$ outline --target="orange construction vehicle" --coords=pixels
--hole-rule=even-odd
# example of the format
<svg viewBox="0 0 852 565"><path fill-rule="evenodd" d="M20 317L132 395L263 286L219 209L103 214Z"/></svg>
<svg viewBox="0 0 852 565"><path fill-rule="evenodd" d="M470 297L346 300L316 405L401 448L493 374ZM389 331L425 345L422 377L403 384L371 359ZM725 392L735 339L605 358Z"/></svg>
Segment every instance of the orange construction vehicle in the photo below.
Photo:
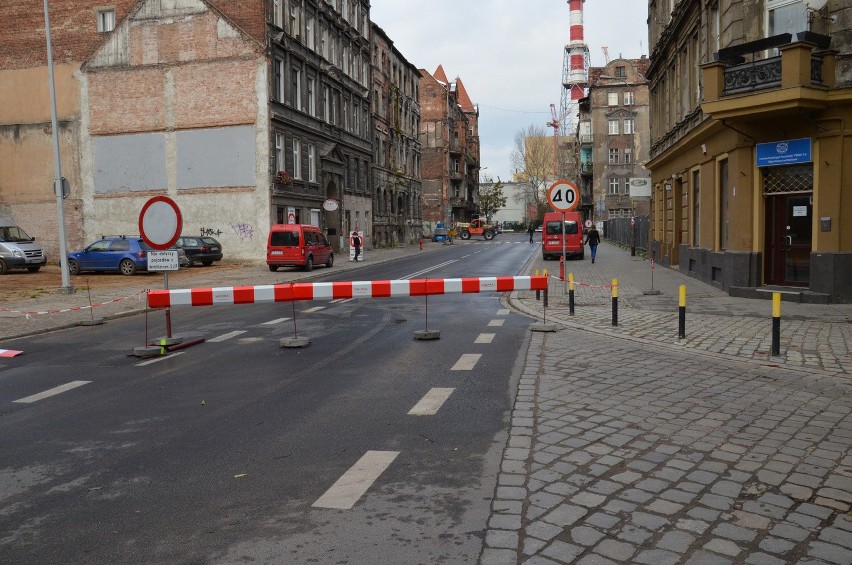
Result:
<svg viewBox="0 0 852 565"><path fill-rule="evenodd" d="M464 240L470 239L471 235L482 235L487 240L491 240L496 236L498 231L495 226L486 224L484 220L477 218L468 223L457 223L456 228L459 232L459 236Z"/></svg>

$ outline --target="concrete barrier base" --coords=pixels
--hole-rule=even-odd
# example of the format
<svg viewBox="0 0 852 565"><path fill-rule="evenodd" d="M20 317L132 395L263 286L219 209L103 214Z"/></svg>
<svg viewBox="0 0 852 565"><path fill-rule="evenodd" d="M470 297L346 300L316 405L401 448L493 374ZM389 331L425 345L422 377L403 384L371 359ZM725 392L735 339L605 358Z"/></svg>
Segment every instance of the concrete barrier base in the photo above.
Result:
<svg viewBox="0 0 852 565"><path fill-rule="evenodd" d="M92 326L101 325L105 323L103 318L91 318L93 319L84 320L80 321L78 325L83 326Z"/></svg>
<svg viewBox="0 0 852 565"><path fill-rule="evenodd" d="M555 332L558 328L553 324L535 323L530 326L530 331L537 332Z"/></svg>
<svg viewBox="0 0 852 565"><path fill-rule="evenodd" d="M309 338L301 336L294 337L288 337L280 339L280 347L285 348L304 348L309 346L310 342Z"/></svg>
<svg viewBox="0 0 852 565"><path fill-rule="evenodd" d="M436 340L440 339L440 330L418 330L414 332L414 340Z"/></svg>
<svg viewBox="0 0 852 565"><path fill-rule="evenodd" d="M134 347L131 355L142 358L147 358L160 356L165 354L165 348L158 346L142 346L138 347Z"/></svg>

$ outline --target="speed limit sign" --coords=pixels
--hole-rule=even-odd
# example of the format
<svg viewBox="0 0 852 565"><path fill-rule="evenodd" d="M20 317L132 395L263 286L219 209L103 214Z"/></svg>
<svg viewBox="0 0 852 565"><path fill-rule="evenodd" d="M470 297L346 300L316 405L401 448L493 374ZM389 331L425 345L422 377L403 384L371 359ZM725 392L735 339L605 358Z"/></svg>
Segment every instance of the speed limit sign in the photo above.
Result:
<svg viewBox="0 0 852 565"><path fill-rule="evenodd" d="M566 212L575 210L579 206L580 200L579 190L574 183L566 180L558 180L549 187L547 194L550 206L557 212Z"/></svg>

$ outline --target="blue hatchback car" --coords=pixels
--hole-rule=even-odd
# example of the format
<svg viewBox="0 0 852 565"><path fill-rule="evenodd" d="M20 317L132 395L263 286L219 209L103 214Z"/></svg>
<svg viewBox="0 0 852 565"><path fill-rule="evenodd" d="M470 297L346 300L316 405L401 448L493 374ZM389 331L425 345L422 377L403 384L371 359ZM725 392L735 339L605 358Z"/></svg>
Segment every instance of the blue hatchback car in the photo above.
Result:
<svg viewBox="0 0 852 565"><path fill-rule="evenodd" d="M69 270L72 276L84 271L115 271L128 276L147 269L147 251L154 251L140 237L110 237L101 239L91 244L81 251L72 252L68 254L68 260ZM188 266L186 255L179 250L179 262L181 266Z"/></svg>

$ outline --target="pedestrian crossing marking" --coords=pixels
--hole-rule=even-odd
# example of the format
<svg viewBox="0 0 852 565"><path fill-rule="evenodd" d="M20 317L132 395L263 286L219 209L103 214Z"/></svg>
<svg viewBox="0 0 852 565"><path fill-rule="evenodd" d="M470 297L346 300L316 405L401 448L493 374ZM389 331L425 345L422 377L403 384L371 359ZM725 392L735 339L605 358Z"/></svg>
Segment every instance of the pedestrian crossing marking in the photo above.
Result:
<svg viewBox="0 0 852 565"><path fill-rule="evenodd" d="M354 505L394 460L401 453L397 451L368 451L318 499L311 506L316 508L345 509L351 509Z"/></svg>
<svg viewBox="0 0 852 565"><path fill-rule="evenodd" d="M408 413L408 415L424 416L437 414L437 412L454 391L456 388L432 388Z"/></svg>
<svg viewBox="0 0 852 565"><path fill-rule="evenodd" d="M508 309L498 309L497 313L495 314L500 315L508 315L510 314L510 310Z"/></svg>
<svg viewBox="0 0 852 565"><path fill-rule="evenodd" d="M92 381L72 381L70 382L53 388L40 393L13 401L16 403L32 403L73 389L90 383Z"/></svg>
<svg viewBox="0 0 852 565"><path fill-rule="evenodd" d="M472 370L483 354L463 354L451 369L451 370L456 371L465 371Z"/></svg>
<svg viewBox="0 0 852 565"><path fill-rule="evenodd" d="M504 319L492 319L488 324L489 327L502 327L505 321Z"/></svg>

